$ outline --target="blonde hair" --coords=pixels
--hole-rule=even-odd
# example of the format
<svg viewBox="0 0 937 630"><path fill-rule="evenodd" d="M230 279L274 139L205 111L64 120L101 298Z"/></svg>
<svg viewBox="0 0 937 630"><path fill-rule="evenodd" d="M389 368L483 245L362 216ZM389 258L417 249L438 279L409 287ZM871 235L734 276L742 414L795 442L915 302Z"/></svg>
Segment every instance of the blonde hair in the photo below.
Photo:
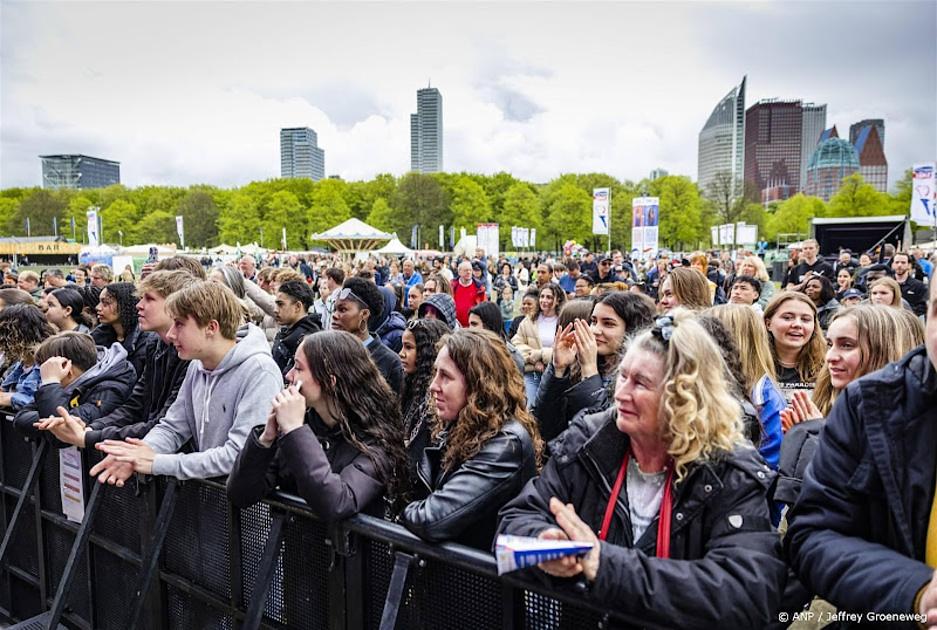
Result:
<svg viewBox="0 0 937 630"><path fill-rule="evenodd" d="M681 306L691 309L698 310L709 308L713 301L708 280L700 271L694 268L677 267L666 276L665 281L669 278L671 285L671 290Z"/></svg>
<svg viewBox="0 0 937 630"><path fill-rule="evenodd" d="M638 335L629 345L629 349L639 349L658 355L664 363L659 416L662 420L661 436L668 445L668 454L673 458L678 483L685 478L691 465L698 460L708 460L730 452L737 446L746 443L740 406L733 394L729 372L720 350L712 338L687 309L676 308L670 313L675 323L669 342L665 342L654 328Z"/></svg>
<svg viewBox="0 0 937 630"><path fill-rule="evenodd" d="M770 277L763 261L759 256L753 255L749 255L744 258L742 262L752 264L756 269L755 278L764 283L770 281Z"/></svg>
<svg viewBox="0 0 937 630"><path fill-rule="evenodd" d="M156 271L148 275L140 282L138 291L141 296L144 292L152 291L165 298L173 293L193 284L200 280L187 271L179 269L171 271Z"/></svg>
<svg viewBox="0 0 937 630"><path fill-rule="evenodd" d="M831 323L844 318L852 318L855 322L860 355L860 360L853 378L857 379L864 375L877 370L899 359L912 349L923 342L924 335L923 326L913 314L908 313L908 317L901 316L905 309L897 310L883 305L861 304L841 310L831 319ZM812 399L822 413L827 416L840 391L833 388L828 365L825 361L818 375Z"/></svg>
<svg viewBox="0 0 937 630"><path fill-rule="evenodd" d="M871 300L871 290L877 286L885 286L889 288L893 294L892 303L888 307L899 309L903 309L901 288L897 281L889 277L883 277L872 281L869 285L869 294Z"/></svg>
<svg viewBox="0 0 937 630"><path fill-rule="evenodd" d="M289 267L285 267L276 270L271 277L271 282L278 284L281 284L290 280L299 280L305 282L305 276L304 276L295 270Z"/></svg>
<svg viewBox="0 0 937 630"><path fill-rule="evenodd" d="M741 368L745 381L745 395L749 396L761 378L767 374L773 381L777 378L768 334L764 324L751 306L736 304L725 304L707 310L705 314L709 315L722 322L733 336L738 349Z"/></svg>
<svg viewBox="0 0 937 630"><path fill-rule="evenodd" d="M196 282L170 295L166 300L165 309L172 318L183 319L191 316L202 329L213 320L219 324L219 332L225 339L234 340L238 329L248 318L247 310L231 289L220 283L209 281L196 281Z"/></svg>
<svg viewBox="0 0 937 630"><path fill-rule="evenodd" d="M816 306L811 299L804 294L793 291L781 291L771 299L764 311L765 327L786 301L795 300L807 305L813 314L814 324L814 329L811 337L798 354L797 369L799 377L806 382L813 382L825 363L826 344L817 315ZM777 363L777 352L772 332L768 331L769 338L771 342L770 347L773 358Z"/></svg>

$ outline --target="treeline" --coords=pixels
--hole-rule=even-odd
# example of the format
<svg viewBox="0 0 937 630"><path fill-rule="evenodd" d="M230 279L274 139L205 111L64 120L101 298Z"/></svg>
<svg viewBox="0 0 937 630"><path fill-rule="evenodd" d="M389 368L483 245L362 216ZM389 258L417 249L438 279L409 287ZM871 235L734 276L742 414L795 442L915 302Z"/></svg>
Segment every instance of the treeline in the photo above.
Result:
<svg viewBox="0 0 937 630"><path fill-rule="evenodd" d="M88 190L46 190L39 188L11 188L0 191L0 224L5 235L25 236L28 217L31 235L52 235L55 223L61 235L83 241L86 233L86 212L91 205L101 208L104 242L129 244L177 242L175 216L183 215L187 247L256 242L267 248L279 248L285 226L288 249L307 249L316 245L309 237L354 216L378 228L397 233L403 242L409 245L413 228L418 225L421 245L438 246L438 228L442 224L448 241L451 226L473 232L476 223L494 221L501 225L501 246L510 250L510 226L537 228L537 249L555 249L568 239L604 249L606 242L591 235L592 188L609 187L612 191L612 246L629 248L632 199L637 196L660 196L660 237L662 245L683 250L709 243L711 225L742 220L759 226L759 236L771 240L779 233L804 233L814 216L856 216L906 214L910 203L910 170L892 194L878 193L857 174L845 178L840 189L829 203L802 195L765 207L751 198L721 200L717 190L703 191L686 176L669 175L655 180L620 181L607 174L565 174L545 184L528 183L503 172L491 175L465 173L409 174L397 177L384 173L369 181L278 179L252 183L231 190L206 185L125 187L120 185Z"/></svg>

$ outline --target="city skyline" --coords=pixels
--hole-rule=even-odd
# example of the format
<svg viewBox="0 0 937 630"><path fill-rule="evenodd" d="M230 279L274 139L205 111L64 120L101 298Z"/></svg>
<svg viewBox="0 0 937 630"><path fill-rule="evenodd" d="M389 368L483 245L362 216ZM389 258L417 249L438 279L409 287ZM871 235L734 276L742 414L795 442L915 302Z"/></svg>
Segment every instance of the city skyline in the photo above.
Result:
<svg viewBox="0 0 937 630"><path fill-rule="evenodd" d="M470 4L386 4L38 3L3 3L0 54L0 187L40 185L37 155L65 152L107 156L122 162L121 178L127 185L204 183L231 186L278 176L276 141L270 131L292 123L315 128L329 153L329 172L350 180L408 172L413 91L429 79L446 95L444 170L491 173L503 170L530 181L547 181L564 172L604 172L637 182L655 167L697 179L697 137L714 105L741 76L748 75L746 101L791 97L828 105L827 119L845 124L866 119L885 118L889 190L913 162L932 160L937 151L934 104L937 100L937 43L927 33L937 14L934 3L658 3L537 5L542 27L532 34L511 27L531 11L528 4L500 4L498 21ZM285 41L283 54L265 50L259 39L277 23L329 22L314 42ZM459 26L446 34L424 27L440 19ZM617 35L623 23L640 25L627 39ZM831 27L842 35L837 46L827 46ZM222 7L226 29L212 33ZM447 55L426 56L419 50L444 49ZM862 66L861 81L844 69ZM874 38L851 38L855 32L874 33ZM81 60L67 67L59 62L66 57Z"/></svg>

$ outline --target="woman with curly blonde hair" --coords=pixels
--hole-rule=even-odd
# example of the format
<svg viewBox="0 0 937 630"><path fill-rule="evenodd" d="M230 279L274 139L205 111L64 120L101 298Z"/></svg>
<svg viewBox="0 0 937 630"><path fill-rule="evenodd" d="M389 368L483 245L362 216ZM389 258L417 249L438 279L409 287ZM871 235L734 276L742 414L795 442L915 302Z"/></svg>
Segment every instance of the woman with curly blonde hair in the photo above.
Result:
<svg viewBox="0 0 937 630"><path fill-rule="evenodd" d="M552 457L539 476L502 510L499 533L593 543L588 554L540 563L538 570L555 579L553 586L589 599L602 608L657 627L765 627L775 614L787 571L770 524L767 492L774 474L743 435L740 407L732 393L727 368L716 343L690 313L682 309L659 319L651 330L639 334L629 345L619 369L612 409L575 420L561 440L551 442Z"/></svg>
<svg viewBox="0 0 937 630"><path fill-rule="evenodd" d="M493 332L476 329L462 329L443 338L435 362L436 372L429 388L434 416L433 445L426 447L417 469L417 479L413 494L418 499L404 509L401 521L412 532L430 542L453 541L483 549L491 547L498 511L509 499L517 495L525 483L536 474L542 446L536 422L528 411L522 378L504 343Z"/></svg>

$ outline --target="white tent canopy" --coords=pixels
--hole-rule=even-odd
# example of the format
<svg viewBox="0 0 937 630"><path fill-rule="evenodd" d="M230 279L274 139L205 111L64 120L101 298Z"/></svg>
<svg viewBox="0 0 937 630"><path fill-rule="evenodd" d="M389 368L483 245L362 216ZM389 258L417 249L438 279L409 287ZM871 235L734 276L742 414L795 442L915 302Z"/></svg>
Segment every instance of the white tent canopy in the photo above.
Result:
<svg viewBox="0 0 937 630"><path fill-rule="evenodd" d="M312 240L326 242L330 247L343 253L351 253L366 250L374 250L380 243L391 240L392 235L381 231L355 218L352 218L322 233L312 234Z"/></svg>
<svg viewBox="0 0 937 630"><path fill-rule="evenodd" d="M413 250L404 245L395 234L391 241L376 251L375 253L382 254L390 254L405 255L413 253L416 250Z"/></svg>
<svg viewBox="0 0 937 630"><path fill-rule="evenodd" d="M168 244L158 245L154 243L130 246L119 249L119 254L124 256L139 257L145 257L149 256L149 247L156 247L159 258L171 257L176 255L177 251L176 245L172 244Z"/></svg>
<svg viewBox="0 0 937 630"><path fill-rule="evenodd" d="M219 246L209 249L209 253L219 255L233 255L238 250L233 246L222 243Z"/></svg>

